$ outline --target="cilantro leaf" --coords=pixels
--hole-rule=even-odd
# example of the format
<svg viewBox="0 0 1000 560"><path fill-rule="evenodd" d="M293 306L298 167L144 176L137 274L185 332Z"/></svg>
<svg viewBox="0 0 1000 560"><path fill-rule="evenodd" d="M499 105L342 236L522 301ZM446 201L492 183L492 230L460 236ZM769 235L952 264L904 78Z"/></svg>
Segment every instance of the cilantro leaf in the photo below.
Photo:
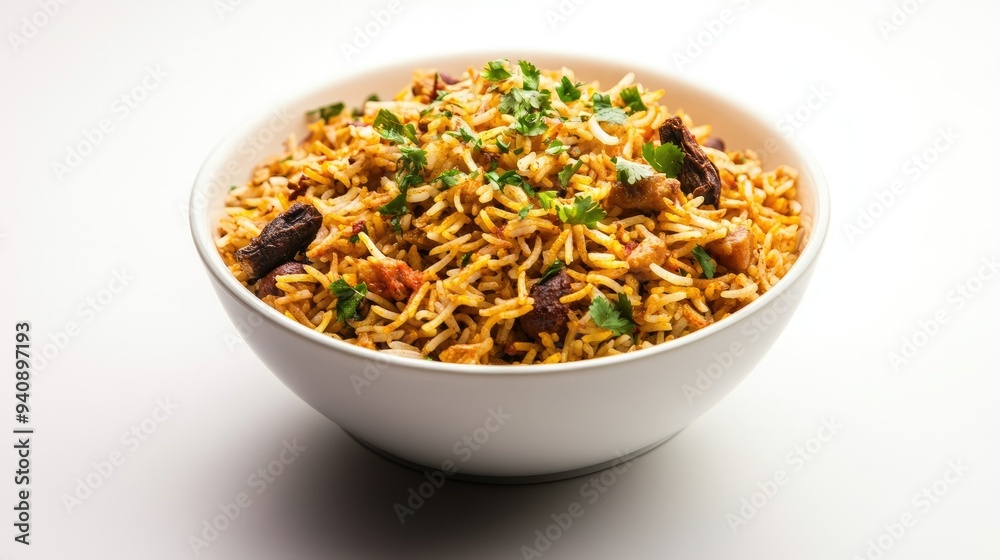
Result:
<svg viewBox="0 0 1000 560"><path fill-rule="evenodd" d="M524 220L527 216L530 211L534 208L533 204L528 203L519 210L517 216L517 220Z"/></svg>
<svg viewBox="0 0 1000 560"><path fill-rule="evenodd" d="M484 68L484 78L490 81L501 81L511 77L511 75L505 66L506 59L499 59L488 62Z"/></svg>
<svg viewBox="0 0 1000 560"><path fill-rule="evenodd" d="M540 278L538 283L541 284L547 281L548 279L557 274L564 268L565 268L565 264L560 260L556 259L547 267Z"/></svg>
<svg viewBox="0 0 1000 560"><path fill-rule="evenodd" d="M484 175L488 182L493 185L494 190L502 190L504 185L512 185L520 188L530 197L537 197L536 192L533 187L529 184L518 174L516 170L509 170L499 174L495 170L488 172Z"/></svg>
<svg viewBox="0 0 1000 560"><path fill-rule="evenodd" d="M359 233L355 233L348 238L349 243L356 244L360 241L360 237ZM368 233L367 226L362 226L361 232Z"/></svg>
<svg viewBox="0 0 1000 560"><path fill-rule="evenodd" d="M701 266L705 277L709 279L713 278L716 270L716 263L700 245L696 245L692 253L696 258Z"/></svg>
<svg viewBox="0 0 1000 560"><path fill-rule="evenodd" d="M403 233L401 224L398 216L393 216L389 221L391 227L394 233L401 234Z"/></svg>
<svg viewBox="0 0 1000 560"><path fill-rule="evenodd" d="M538 90L539 85L540 71L530 62L521 59L518 63L522 73L523 81L522 89L529 90Z"/></svg>
<svg viewBox="0 0 1000 560"><path fill-rule="evenodd" d="M359 318L358 313L359 307L368 291L365 283L361 282L353 287L342 278L339 279L330 284L328 288L334 295L337 299L337 320L341 322L345 322L349 319L355 319Z"/></svg>
<svg viewBox="0 0 1000 560"><path fill-rule="evenodd" d="M454 186L460 182L459 176L461 172L457 169L450 169L445 171L430 181L432 183L441 180L446 190Z"/></svg>
<svg viewBox="0 0 1000 560"><path fill-rule="evenodd" d="M622 299L623 294L619 294L619 305L612 304L607 298L600 296L594 298L589 308L592 319L597 326L611 331L614 336L620 336L623 334L631 334L635 328L634 322L629 318L623 317L623 311L620 303ZM629 314L631 314L631 304L628 307Z"/></svg>
<svg viewBox="0 0 1000 560"><path fill-rule="evenodd" d="M605 94L595 93L592 98L592 106L595 113L603 109L612 107L609 95Z"/></svg>
<svg viewBox="0 0 1000 560"><path fill-rule="evenodd" d="M542 191L537 193L540 204L542 208L547 210L551 208L553 203L554 199L558 197L558 193L555 191Z"/></svg>
<svg viewBox="0 0 1000 560"><path fill-rule="evenodd" d="M470 261L472 256L472 252L467 252L462 255L459 260L459 266L462 267L466 266Z"/></svg>
<svg viewBox="0 0 1000 560"><path fill-rule="evenodd" d="M619 181L623 183L634 184L641 180L654 174L653 168L647 165L637 163L626 160L622 158L614 157L612 160L616 166Z"/></svg>
<svg viewBox="0 0 1000 560"><path fill-rule="evenodd" d="M390 111L386 109L380 109L374 122L374 126L381 136L386 139L402 145L408 139L415 144L419 143L417 137L415 128L413 124L402 125L398 117Z"/></svg>
<svg viewBox="0 0 1000 560"><path fill-rule="evenodd" d="M426 151L419 148L404 145L400 145L401 157L397 160L397 164L404 170L408 172L418 172L424 168L427 162L426 157Z"/></svg>
<svg viewBox="0 0 1000 560"><path fill-rule="evenodd" d="M557 216L565 223L570 224L582 224L590 228L596 227L596 223L606 217L606 214L597 201L592 200L590 195L574 197L572 205L557 204Z"/></svg>
<svg viewBox="0 0 1000 560"><path fill-rule="evenodd" d="M616 107L605 107L598 110L596 110L593 117L600 122L608 122L614 124L622 124L626 121L627 117L624 109Z"/></svg>
<svg viewBox="0 0 1000 560"><path fill-rule="evenodd" d="M581 96L581 92L578 87L583 83L578 81L575 85L566 76L562 76L561 80L555 87L557 93L559 97L565 104L574 101L579 100Z"/></svg>
<svg viewBox="0 0 1000 560"><path fill-rule="evenodd" d="M582 160L577 160L575 164L567 164L558 174L558 178L559 182L562 187L567 187L573 175L578 171L582 164Z"/></svg>
<svg viewBox="0 0 1000 560"><path fill-rule="evenodd" d="M674 178L678 176L685 156L684 152L677 146L669 142L658 147L656 147L650 142L643 144L642 155L656 171L663 173L669 178Z"/></svg>
<svg viewBox="0 0 1000 560"><path fill-rule="evenodd" d="M622 100L632 113L649 110L642 101L640 94L639 94L637 86L631 86L620 91L620 96Z"/></svg>
<svg viewBox="0 0 1000 560"><path fill-rule="evenodd" d="M406 192L402 192L389 202L379 208L379 212L384 215L396 216L407 213L408 209L406 205Z"/></svg>
<svg viewBox="0 0 1000 560"><path fill-rule="evenodd" d="M336 103L320 107L307 112L306 115L313 115L315 114L325 121L330 118L338 116L346 106L343 102L338 102Z"/></svg>
<svg viewBox="0 0 1000 560"><path fill-rule="evenodd" d="M545 153L552 155L557 155L562 153L568 150L568 147L559 140L553 140L545 151Z"/></svg>
<svg viewBox="0 0 1000 560"><path fill-rule="evenodd" d="M519 133L525 136L534 136L542 134L547 131L547 126L543 120L544 116L540 113L526 113L517 119L517 120L511 127Z"/></svg>
<svg viewBox="0 0 1000 560"><path fill-rule="evenodd" d="M475 148L482 148L482 143L480 137L469 129L463 126L459 126L458 131L451 131L444 133L447 135L451 135L460 138L465 142Z"/></svg>

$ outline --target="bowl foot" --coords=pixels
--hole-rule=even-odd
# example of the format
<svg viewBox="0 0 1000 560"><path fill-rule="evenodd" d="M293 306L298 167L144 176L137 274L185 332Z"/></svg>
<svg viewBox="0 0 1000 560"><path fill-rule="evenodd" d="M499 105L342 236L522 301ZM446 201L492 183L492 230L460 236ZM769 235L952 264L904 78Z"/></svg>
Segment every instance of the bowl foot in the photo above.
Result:
<svg viewBox="0 0 1000 560"><path fill-rule="evenodd" d="M662 439L635 451L614 459L576 469L546 474L516 476L498 476L467 474L459 472L449 475L448 478L465 482L502 485L509 484L527 484L551 482L582 476L606 469L644 454L659 446L680 433L679 431ZM347 432L352 438L365 447L383 457L406 467L420 472L431 471L437 469L409 461L387 452L352 434Z"/></svg>

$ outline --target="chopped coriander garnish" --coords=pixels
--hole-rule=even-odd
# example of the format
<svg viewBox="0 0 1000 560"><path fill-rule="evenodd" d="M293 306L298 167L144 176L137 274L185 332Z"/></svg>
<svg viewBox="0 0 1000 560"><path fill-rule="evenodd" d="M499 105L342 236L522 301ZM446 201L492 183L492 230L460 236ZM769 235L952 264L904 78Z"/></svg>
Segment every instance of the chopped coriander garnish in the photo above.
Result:
<svg viewBox="0 0 1000 560"><path fill-rule="evenodd" d="M620 96L622 100L632 113L649 110L648 109L643 102L636 86L631 86L620 91Z"/></svg>
<svg viewBox="0 0 1000 560"><path fill-rule="evenodd" d="M515 123L511 127L517 132L525 136L536 136L547 132L547 126L544 121L544 116L540 113L527 113L517 118Z"/></svg>
<svg viewBox="0 0 1000 560"><path fill-rule="evenodd" d="M636 326L632 319L632 308L626 296L620 293L618 299L617 305L602 296L595 297L589 308L592 319L597 326L611 331L615 337L632 333Z"/></svg>
<svg viewBox="0 0 1000 560"><path fill-rule="evenodd" d="M510 73L505 66L506 59L498 59L493 61L488 62L484 68L483 76L490 81L500 81L511 77Z"/></svg>
<svg viewBox="0 0 1000 560"><path fill-rule="evenodd" d="M716 268L716 263L700 245L696 245L692 253L696 258L701 266L705 277L709 279L713 278Z"/></svg>
<svg viewBox="0 0 1000 560"><path fill-rule="evenodd" d="M525 150L521 147L517 147L512 153L515 155L519 155L523 153L524 151Z"/></svg>
<svg viewBox="0 0 1000 560"><path fill-rule="evenodd" d="M565 268L565 264L560 260L556 259L546 268L539 280L539 284L546 282L548 279L557 274L564 268Z"/></svg>
<svg viewBox="0 0 1000 560"><path fill-rule="evenodd" d="M542 208L547 210L551 208L553 203L554 199L558 197L558 193L555 191L542 191L537 193L540 204Z"/></svg>
<svg viewBox="0 0 1000 560"><path fill-rule="evenodd" d="M502 113L514 116L515 122L510 126L522 135L533 136L544 133L547 129L544 119L551 107L549 90L538 91L515 88L502 97L498 108Z"/></svg>
<svg viewBox="0 0 1000 560"><path fill-rule="evenodd" d="M419 143L417 138L416 129L412 123L403 126L397 116L387 109L380 109L374 122L374 127L382 137L398 144L404 144L407 138L415 144Z"/></svg>
<svg viewBox="0 0 1000 560"><path fill-rule="evenodd" d="M442 101L445 97L451 93L451 92L444 90L439 90L436 96L434 101Z"/></svg>
<svg viewBox="0 0 1000 560"><path fill-rule="evenodd" d="M401 234L403 233L402 227L399 220L399 216L393 216L389 221L391 227L394 233Z"/></svg>
<svg viewBox="0 0 1000 560"><path fill-rule="evenodd" d="M360 238L359 234L352 234L348 239L349 243L353 244L357 244L360 240Z"/></svg>
<svg viewBox="0 0 1000 560"><path fill-rule="evenodd" d="M509 170L499 174L494 170L488 172L484 175L488 182L493 185L494 190L502 190L504 185L512 185L520 188L530 197L536 197L536 192L533 187L529 184L518 174L516 170Z"/></svg>
<svg viewBox="0 0 1000 560"><path fill-rule="evenodd" d="M522 89L529 90L538 90L539 85L540 71L530 62L521 59L518 63L522 73L523 81Z"/></svg>
<svg viewBox="0 0 1000 560"><path fill-rule="evenodd" d="M634 184L641 180L654 174L653 168L647 165L637 163L626 160L622 158L615 157L611 159L616 166L619 181L623 183Z"/></svg>
<svg viewBox="0 0 1000 560"><path fill-rule="evenodd" d="M454 186L460 182L459 176L461 172L457 169L450 169L441 173L441 174L430 181L432 183L441 180L445 189L446 190Z"/></svg>
<svg viewBox="0 0 1000 560"><path fill-rule="evenodd" d="M472 256L472 252L467 252L462 255L459 260L459 266L462 267L466 266L470 261Z"/></svg>
<svg viewBox="0 0 1000 560"><path fill-rule="evenodd" d="M407 213L408 209L406 205L406 193L401 193L389 202L379 208L379 212L384 215L389 215L395 217L399 215Z"/></svg>
<svg viewBox="0 0 1000 560"><path fill-rule="evenodd" d="M562 153L568 150L568 147L559 140L553 140L545 151L545 153L552 155L557 155Z"/></svg>
<svg viewBox="0 0 1000 560"><path fill-rule="evenodd" d="M473 132L469 129L460 125L458 131L451 131L444 133L447 135L451 135L460 138L465 142L474 148L482 148L482 142L478 135Z"/></svg>
<svg viewBox="0 0 1000 560"><path fill-rule="evenodd" d="M562 187L567 187L573 175L578 171L582 164L582 160L578 160L573 164L567 164L558 174L558 178L559 182Z"/></svg>
<svg viewBox="0 0 1000 560"><path fill-rule="evenodd" d="M346 106L343 102L338 102L336 103L317 108L307 112L307 115L313 115L315 114L325 121L330 118L338 116Z"/></svg>
<svg viewBox="0 0 1000 560"><path fill-rule="evenodd" d="M528 215L530 211L534 208L533 204L528 203L519 210L517 216L517 220L524 220Z"/></svg>
<svg viewBox="0 0 1000 560"><path fill-rule="evenodd" d="M656 147L650 142L643 144L642 155L656 171L663 173L669 178L677 177L680 171L685 155L683 151L677 146L669 142L658 147Z"/></svg>
<svg viewBox="0 0 1000 560"><path fill-rule="evenodd" d="M557 93L559 97L565 104L574 101L579 100L581 96L581 92L578 87L583 83L578 81L575 85L566 76L562 76L561 80L555 87Z"/></svg>
<svg viewBox="0 0 1000 560"><path fill-rule="evenodd" d="M337 320L341 322L345 322L350 319L357 319L359 307L368 291L365 283L361 282L353 287L342 278L340 278L327 286L337 299Z"/></svg>
<svg viewBox="0 0 1000 560"><path fill-rule="evenodd" d="M582 224L590 228L596 227L596 223L606 217L606 213L601 207L599 203L595 201L588 195L574 197L572 205L557 204L556 208L558 217L565 223L570 224Z"/></svg>
<svg viewBox="0 0 1000 560"><path fill-rule="evenodd" d="M497 136L495 143L498 149L499 153L508 153L511 144L507 142L503 142L501 138Z"/></svg>
<svg viewBox="0 0 1000 560"><path fill-rule="evenodd" d="M616 107L605 107L595 111L593 118L600 122L608 122L614 124L622 124L626 121L627 117L624 109Z"/></svg>
<svg viewBox="0 0 1000 560"><path fill-rule="evenodd" d="M595 93L592 97L592 106L594 111L596 112L602 109L612 107L609 95L605 94Z"/></svg>

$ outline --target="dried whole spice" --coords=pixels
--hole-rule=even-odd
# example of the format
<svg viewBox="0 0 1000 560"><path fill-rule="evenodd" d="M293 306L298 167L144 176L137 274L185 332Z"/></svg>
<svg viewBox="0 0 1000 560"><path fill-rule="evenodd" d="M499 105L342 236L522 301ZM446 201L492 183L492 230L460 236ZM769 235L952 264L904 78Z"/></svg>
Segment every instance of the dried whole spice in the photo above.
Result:
<svg viewBox="0 0 1000 560"><path fill-rule="evenodd" d="M319 211L310 205L297 202L266 225L258 236L251 240L249 244L235 252L235 258L241 267L251 279L260 278L279 265L293 259L298 252L306 248L316 235L322 225L323 219Z"/></svg>
<svg viewBox="0 0 1000 560"><path fill-rule="evenodd" d="M717 204L721 190L721 182L717 168L708 158L688 129L684 126L680 117L674 116L667 120L658 130L661 144L672 143L681 148L685 155L678 178L682 192L687 194L704 197L704 204L713 206Z"/></svg>

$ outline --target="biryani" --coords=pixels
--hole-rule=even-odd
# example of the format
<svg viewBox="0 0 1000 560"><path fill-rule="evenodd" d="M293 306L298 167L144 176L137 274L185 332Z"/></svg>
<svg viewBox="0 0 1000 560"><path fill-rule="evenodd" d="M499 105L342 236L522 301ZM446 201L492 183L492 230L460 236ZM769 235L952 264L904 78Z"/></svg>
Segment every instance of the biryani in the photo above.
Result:
<svg viewBox="0 0 1000 560"><path fill-rule="evenodd" d="M310 330L369 349L412 358L464 364L531 364L568 362L640 350L684 336L728 317L772 288L796 262L801 230L795 170L784 165L764 171L760 158L750 149L728 149L707 123L695 123L681 110L662 103L665 91L645 89L630 72L610 87L579 80L571 69L541 70L529 62L499 59L452 77L429 68L413 71L412 81L389 101L373 95L353 110L340 101L309 112L305 138L288 137L286 151L257 166L248 184L230 187L216 247L233 275L266 304Z"/></svg>

